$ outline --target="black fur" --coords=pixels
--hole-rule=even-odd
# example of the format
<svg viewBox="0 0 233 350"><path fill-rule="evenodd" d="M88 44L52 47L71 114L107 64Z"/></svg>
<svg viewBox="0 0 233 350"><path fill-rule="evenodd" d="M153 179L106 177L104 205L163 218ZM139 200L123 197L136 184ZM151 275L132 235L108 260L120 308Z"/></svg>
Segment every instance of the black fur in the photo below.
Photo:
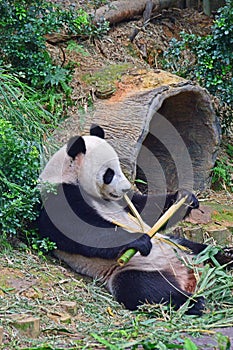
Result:
<svg viewBox="0 0 233 350"><path fill-rule="evenodd" d="M182 197L186 196L188 197L184 205L180 208L169 222L163 226L162 230L163 229L167 228L182 220L190 213L192 209L195 209L199 207L198 199L190 192L185 190L181 190L174 193L170 193L162 195L148 195L137 193L131 194L132 198L131 200L140 214L141 214L143 219L148 225L153 226L160 216L168 209L177 201L181 199Z"/></svg>
<svg viewBox="0 0 233 350"><path fill-rule="evenodd" d="M105 133L103 129L99 126L95 124L92 124L90 130L90 135L99 137L100 138L104 139L105 137Z"/></svg>
<svg viewBox="0 0 233 350"><path fill-rule="evenodd" d="M111 183L115 174L114 170L113 170L110 168L108 168L105 173L103 177L104 184L108 184L107 185Z"/></svg>
<svg viewBox="0 0 233 350"><path fill-rule="evenodd" d="M84 154L86 153L86 148L84 140L81 136L74 136L68 141L67 148L67 154L73 159L75 159L76 156L81 153Z"/></svg>
<svg viewBox="0 0 233 350"><path fill-rule="evenodd" d="M116 226L103 218L88 203L88 196L83 190L81 191L78 182L77 185L71 184L58 184L56 193L47 193L44 207L41 210L38 222L40 235L43 237L49 237L52 241L56 243L58 249L71 253L81 254L88 257L99 257L107 259L113 259L117 257L124 251L130 248L138 250L141 254L145 256L149 254L152 246L150 239L147 235L142 235L138 233L127 232L118 226L116 234ZM178 194L168 194L165 199L160 196L154 196L145 198L145 195L141 196L137 194L133 198L133 203L137 206L145 201L147 205L153 202L154 207L149 208L150 216L154 212L153 224L156 219L156 210L159 215L164 211L164 208L159 209L157 204L162 200L165 204L165 209L171 205L175 200ZM129 243L111 248L104 248L103 244L101 248L97 248L80 243L81 236L92 237L91 241L95 242L94 235L96 238L96 242L100 241L104 234L120 241L119 237L129 237ZM70 238L68 237L77 237L77 241ZM185 212L181 215L185 215L187 208L185 208ZM135 236L135 240L131 241L133 236ZM101 243L104 243L104 237ZM182 219L182 216L177 219Z"/></svg>
<svg viewBox="0 0 233 350"><path fill-rule="evenodd" d="M145 234L143 235L139 234L129 233L120 228L116 229L115 225L102 218L88 203L86 195L85 201L78 185L66 184L62 185L58 185L56 193L48 193L46 196L45 206L41 210L38 222L40 235L43 237L49 237L52 241L56 243L58 249L71 253L80 254L87 257L98 257L106 259L112 259L116 258L126 250L132 248L138 250L144 256L149 255L152 245L150 238ZM106 230L108 235L112 235L113 239L123 234L124 236L129 235L129 242L135 236L136 239L130 243L112 248L97 248L78 243L80 233L88 237L88 235L95 236L97 241ZM73 237L77 237L77 241L70 239L69 234ZM75 218L73 216L74 212Z"/></svg>
<svg viewBox="0 0 233 350"><path fill-rule="evenodd" d="M177 310L190 298L191 294L181 290L175 277L166 272L166 269L161 273L158 271L151 271L127 270L120 273L113 279L112 286L114 296L119 303L123 303L126 308L130 310L136 310L138 306L142 305L144 303L150 303L148 304L158 303L171 304ZM190 299L190 306L186 314L201 315L204 308L204 298L200 297L194 300Z"/></svg>

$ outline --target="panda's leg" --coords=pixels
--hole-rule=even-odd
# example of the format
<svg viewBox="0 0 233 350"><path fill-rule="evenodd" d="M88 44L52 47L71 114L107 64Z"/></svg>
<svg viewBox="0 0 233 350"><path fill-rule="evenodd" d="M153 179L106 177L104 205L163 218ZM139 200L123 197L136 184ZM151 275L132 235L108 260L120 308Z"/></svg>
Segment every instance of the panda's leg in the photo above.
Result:
<svg viewBox="0 0 233 350"><path fill-rule="evenodd" d="M200 243L191 241L185 238L181 237L170 236L169 239L181 245L190 249L195 256L205 250L208 246L207 244ZM233 267L233 248L231 247L224 247L214 256L220 265L227 265L227 267L232 269ZM207 260L206 262L212 262L208 260Z"/></svg>
<svg viewBox="0 0 233 350"><path fill-rule="evenodd" d="M202 243L194 242L182 237L173 236L169 236L169 239L176 243L181 245L190 249L194 255L196 255L205 250L207 246L207 245Z"/></svg>
<svg viewBox="0 0 233 350"><path fill-rule="evenodd" d="M200 297L193 299L191 298L191 294L181 290L174 276L171 276L167 271L149 271L129 270L125 270L116 275L112 282L111 289L113 295L119 303L123 303L126 308L130 310L135 310L140 305L144 303L155 304L163 303L164 304L170 304L177 310L190 298L190 306L186 314L198 315L202 315L204 307L204 298Z"/></svg>

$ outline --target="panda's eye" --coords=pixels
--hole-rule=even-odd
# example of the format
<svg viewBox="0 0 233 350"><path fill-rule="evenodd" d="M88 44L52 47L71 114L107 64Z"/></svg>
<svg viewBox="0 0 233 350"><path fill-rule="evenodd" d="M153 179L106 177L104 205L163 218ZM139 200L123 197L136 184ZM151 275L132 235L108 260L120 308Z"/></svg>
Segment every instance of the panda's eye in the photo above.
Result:
<svg viewBox="0 0 233 350"><path fill-rule="evenodd" d="M110 184L115 174L114 170L113 170L110 168L108 168L103 176L104 185L105 184L107 185Z"/></svg>

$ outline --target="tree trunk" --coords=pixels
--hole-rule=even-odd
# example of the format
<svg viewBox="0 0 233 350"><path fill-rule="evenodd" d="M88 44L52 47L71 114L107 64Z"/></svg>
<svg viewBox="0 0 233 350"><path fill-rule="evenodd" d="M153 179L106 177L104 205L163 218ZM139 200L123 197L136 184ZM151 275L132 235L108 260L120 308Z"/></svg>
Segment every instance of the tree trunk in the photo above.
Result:
<svg viewBox="0 0 233 350"><path fill-rule="evenodd" d="M225 1L223 0L203 0L203 10L206 15L210 16L212 12L217 10L219 8L225 5Z"/></svg>
<svg viewBox="0 0 233 350"><path fill-rule="evenodd" d="M148 1L149 0L120 0L116 1L113 1L108 5L103 6L96 10L94 17L96 22L99 22L103 18L110 22L110 24L115 24L125 20L129 20L137 16L142 14ZM173 7L183 7L183 0L150 0L153 6L153 8L159 11L166 8Z"/></svg>

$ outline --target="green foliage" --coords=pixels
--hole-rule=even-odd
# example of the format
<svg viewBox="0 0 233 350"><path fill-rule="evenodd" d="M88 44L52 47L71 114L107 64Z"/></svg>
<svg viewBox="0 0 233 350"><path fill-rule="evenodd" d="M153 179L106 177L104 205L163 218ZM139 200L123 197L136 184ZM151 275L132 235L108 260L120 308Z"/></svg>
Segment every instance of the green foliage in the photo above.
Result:
<svg viewBox="0 0 233 350"><path fill-rule="evenodd" d="M52 250L56 249L56 245L55 243L50 241L48 237L46 238L40 239L36 233L35 236L31 237L30 235L30 240L32 248L33 249L37 252L38 256L42 257L46 257L44 255L44 253L47 253Z"/></svg>
<svg viewBox="0 0 233 350"><path fill-rule="evenodd" d="M225 156L223 156L217 160L213 169L212 170L212 180L213 188L217 190L224 189L224 190L228 190L233 193L233 146L231 144L227 144L225 145L224 146L225 152Z"/></svg>
<svg viewBox="0 0 233 350"><path fill-rule="evenodd" d="M40 241L36 236L30 237L28 233L28 224L36 218L37 214L36 208L40 197L37 185L37 180L40 169L40 156L47 133L55 128L68 103L71 90L69 84L71 77L71 70L69 66L59 66L54 63L46 48L46 34L61 32L87 38L95 35L99 35L108 29L108 24L104 21L98 25L93 24L91 17L84 10L63 10L58 6L44 0L1 0L0 5L0 93L2 97L0 101L0 112L1 116L0 133L1 138L0 143L1 150L0 161L0 188L2 195L0 202L0 230L4 236L14 235L22 233L28 236L34 249L46 251L55 247L51 242L44 240ZM43 103L44 109L39 105Z"/></svg>
<svg viewBox="0 0 233 350"><path fill-rule="evenodd" d="M29 87L14 76L7 74L2 70L0 68L0 92L1 96L0 107L1 117L9 121L12 123L20 136L25 139L34 141L39 145L44 135L49 128L54 128L58 122L57 118L43 108L35 101L38 97L34 90Z"/></svg>
<svg viewBox="0 0 233 350"><path fill-rule="evenodd" d="M223 158L217 160L215 166L212 171L212 182L214 186L215 189L229 189L232 193L233 191L233 180L232 176L233 172L233 164L229 162L228 158L227 157L223 157Z"/></svg>
<svg viewBox="0 0 233 350"><path fill-rule="evenodd" d="M90 56L89 52L84 49L82 45L79 44L73 40L70 40L68 44L66 49L69 51L76 51L74 52L79 53L83 55L84 56Z"/></svg>
<svg viewBox="0 0 233 350"><path fill-rule="evenodd" d="M233 0L226 0L226 6L220 9L212 28L212 33L206 37L202 37L192 34L181 33L182 40L178 42L175 38L171 41L169 50L164 55L164 68L171 70L179 75L193 79L197 79L200 84L208 89L210 93L218 97L222 104L230 105L233 109L233 28ZM226 117L222 124L225 131L233 123L232 114Z"/></svg>
<svg viewBox="0 0 233 350"><path fill-rule="evenodd" d="M0 180L1 196L0 200L1 216L0 227L2 232L6 234L17 234L17 232L24 232L28 222L35 220L36 216L35 206L39 201L39 194L36 185L36 179L38 175L39 165L39 153L35 143L32 141L25 141L17 132L11 123L1 118L0 121L0 147L1 151L0 164Z"/></svg>
<svg viewBox="0 0 233 350"><path fill-rule="evenodd" d="M0 103L0 109L1 113L0 122L0 191L1 195L0 202L0 230L2 237L24 234L30 237L28 225L35 220L38 214L37 209L40 199L40 194L37 185L37 180L40 170L40 156L43 136L56 125L57 121L50 113L46 111L39 105L33 101L28 100L25 95L29 96L33 99L35 92L16 78L0 71L0 93L2 97ZM41 248L45 248L42 242L38 242ZM45 246L49 247L48 241Z"/></svg>
<svg viewBox="0 0 233 350"><path fill-rule="evenodd" d="M85 11L81 10L76 11L72 10L61 10L61 8L51 3L44 0L2 0L0 4L0 11L1 15L0 24L0 64L8 65L9 72L17 73L20 77L33 86L45 88L55 85L61 85L68 82L70 73L67 67L59 67L55 65L46 49L46 40L45 35L52 32L58 32L65 29L67 34L72 34L80 36L88 36L99 35L108 29L108 24L104 21L98 25L93 24L91 17ZM65 87L61 86L62 90Z"/></svg>

